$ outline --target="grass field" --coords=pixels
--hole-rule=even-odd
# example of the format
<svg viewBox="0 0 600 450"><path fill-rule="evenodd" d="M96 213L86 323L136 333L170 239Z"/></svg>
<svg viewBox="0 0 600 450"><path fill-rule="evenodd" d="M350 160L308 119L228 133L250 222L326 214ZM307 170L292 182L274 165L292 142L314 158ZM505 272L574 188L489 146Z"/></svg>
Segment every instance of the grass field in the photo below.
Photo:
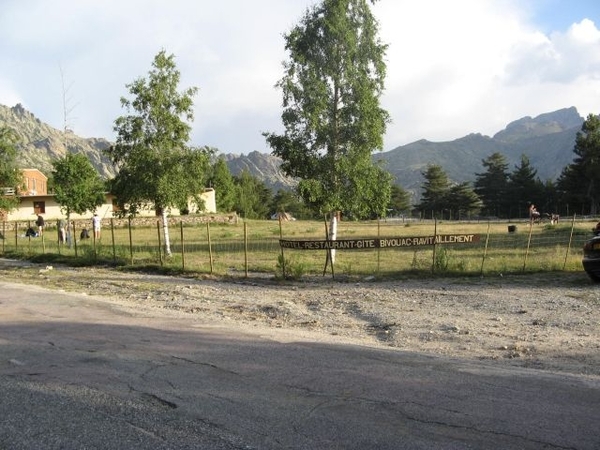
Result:
<svg viewBox="0 0 600 450"><path fill-rule="evenodd" d="M388 277L411 275L497 275L505 273L551 271L581 271L581 247L589 236L596 220L564 220L559 224L531 225L525 220L514 222L407 222L399 220L355 222L342 220L338 226L338 240L357 240L378 241L383 239L392 244L406 243L415 238L451 236L477 236L474 243L451 242L423 245L409 245L381 248L339 249L335 251L335 264L325 266L328 250L314 250L280 249L279 237L289 241L324 241L326 226L324 222L312 221L275 221L248 221L235 224L178 223L175 218L169 228L172 256L165 258L162 231L159 227L137 226L117 227L105 222L100 239L74 240L70 246L58 243L57 230L48 226L43 237L25 238L23 225L15 231L5 224L1 250L5 256L64 262L75 265L108 264L127 266L155 266L163 269L220 275L244 275L249 272L277 273L281 276L299 278L305 275L323 274ZM508 225L516 225L516 231L508 232ZM426 242L425 238L409 242ZM73 235L79 235L77 226Z"/></svg>

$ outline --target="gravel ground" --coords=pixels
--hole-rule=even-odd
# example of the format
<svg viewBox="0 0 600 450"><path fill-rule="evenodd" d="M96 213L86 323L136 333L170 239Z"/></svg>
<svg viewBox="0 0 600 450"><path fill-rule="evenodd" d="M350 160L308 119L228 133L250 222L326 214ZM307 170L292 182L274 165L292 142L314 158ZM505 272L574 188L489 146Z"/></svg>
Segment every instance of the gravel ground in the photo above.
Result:
<svg viewBox="0 0 600 450"><path fill-rule="evenodd" d="M280 281L266 277L238 279L185 278L134 273L102 268L80 269L32 265L18 267L0 264L0 274L5 281L39 284L47 288L86 293L138 310L149 308L171 314L193 315L199 322L216 325L222 324L248 332L273 335L286 340L310 340L324 342L347 342L361 345L448 356L469 360L484 360L503 365L527 367L560 372L600 376L600 288L589 281L585 273L557 273L513 276L485 279L474 278L454 279L407 279L391 281L356 280L333 280L321 277L297 282Z"/></svg>

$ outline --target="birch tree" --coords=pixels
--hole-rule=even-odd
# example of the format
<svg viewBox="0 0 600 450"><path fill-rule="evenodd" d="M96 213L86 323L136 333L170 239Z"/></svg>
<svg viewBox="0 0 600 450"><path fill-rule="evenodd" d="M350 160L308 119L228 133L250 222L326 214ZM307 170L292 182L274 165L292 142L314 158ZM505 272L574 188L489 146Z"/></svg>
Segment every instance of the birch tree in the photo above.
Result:
<svg viewBox="0 0 600 450"><path fill-rule="evenodd" d="M391 176L379 166L372 164L371 153L383 149L383 138L389 118L388 114L380 105L379 99L384 90L386 67L384 59L387 46L381 43L378 37L378 23L372 13L368 0L325 0L307 10L300 22L284 37L289 59L283 63L284 75L276 86L281 89L283 100L281 117L285 130L283 134L264 133L273 154L282 158L282 170L288 175L299 179L298 192L308 206L317 212L331 215L331 238L335 238L335 212L341 210L357 218L364 218L375 213L383 217L391 195ZM374 201L374 192L380 201Z"/></svg>
<svg viewBox="0 0 600 450"><path fill-rule="evenodd" d="M193 97L197 92L197 88L191 87L179 92L180 73L175 66L174 55L167 55L164 50L156 54L147 78L140 78L126 86L133 99L121 98L121 104L128 114L115 119L114 129L117 134L116 144L106 151L118 169L118 174L113 181L112 190L124 215L136 216L142 208L153 207L161 217L164 237L165 255L171 256L168 222L168 214L172 208L187 204L192 198L200 209L203 204L200 196L203 191L210 164L211 149L205 148L195 148L188 146L193 118Z"/></svg>

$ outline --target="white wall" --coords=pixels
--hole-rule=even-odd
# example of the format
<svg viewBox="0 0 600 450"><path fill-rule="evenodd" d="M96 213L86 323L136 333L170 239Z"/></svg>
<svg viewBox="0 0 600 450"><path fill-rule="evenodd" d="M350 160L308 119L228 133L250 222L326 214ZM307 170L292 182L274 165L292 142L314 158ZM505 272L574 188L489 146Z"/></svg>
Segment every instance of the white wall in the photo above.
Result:
<svg viewBox="0 0 600 450"><path fill-rule="evenodd" d="M35 221L37 217L34 211L33 203L43 201L45 204L45 213L42 214L45 220L55 220L66 217L61 210L53 195L45 195L43 196L24 196L20 197L21 202L18 208L10 212L6 219L10 221ZM214 189L208 188L201 195L205 203L204 211L198 211L198 208L190 202L189 209L191 213L216 213L216 202ZM96 213L102 218L109 218L113 217L113 208L112 201L114 196L111 194L107 194L105 203L96 209ZM153 207L149 205L149 207L141 211L139 216L144 217L151 217L155 216L155 211ZM84 219L91 219L94 212L89 212L83 215L75 214L71 214L71 219L75 220ZM170 215L180 216L180 211L177 209L170 210Z"/></svg>

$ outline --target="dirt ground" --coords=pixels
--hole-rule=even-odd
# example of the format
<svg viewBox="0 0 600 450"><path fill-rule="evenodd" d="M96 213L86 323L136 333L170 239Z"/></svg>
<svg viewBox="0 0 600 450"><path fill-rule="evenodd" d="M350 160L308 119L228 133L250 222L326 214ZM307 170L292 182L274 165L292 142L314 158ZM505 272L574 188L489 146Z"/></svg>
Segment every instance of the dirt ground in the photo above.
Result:
<svg viewBox="0 0 600 450"><path fill-rule="evenodd" d="M179 314L192 315L201 323L226 325L243 331L275 336L279 339L342 342L453 357L469 360L484 360L495 364L527 367L559 372L600 376L600 287L590 282L584 272L517 275L485 279L476 278L454 279L405 279L392 281L354 280L332 280L326 277L294 282L282 281L267 277L215 279L150 275L103 268L73 268L29 265L22 267L2 265L0 275L4 281L39 284L47 288L86 293L139 310L146 308Z"/></svg>

